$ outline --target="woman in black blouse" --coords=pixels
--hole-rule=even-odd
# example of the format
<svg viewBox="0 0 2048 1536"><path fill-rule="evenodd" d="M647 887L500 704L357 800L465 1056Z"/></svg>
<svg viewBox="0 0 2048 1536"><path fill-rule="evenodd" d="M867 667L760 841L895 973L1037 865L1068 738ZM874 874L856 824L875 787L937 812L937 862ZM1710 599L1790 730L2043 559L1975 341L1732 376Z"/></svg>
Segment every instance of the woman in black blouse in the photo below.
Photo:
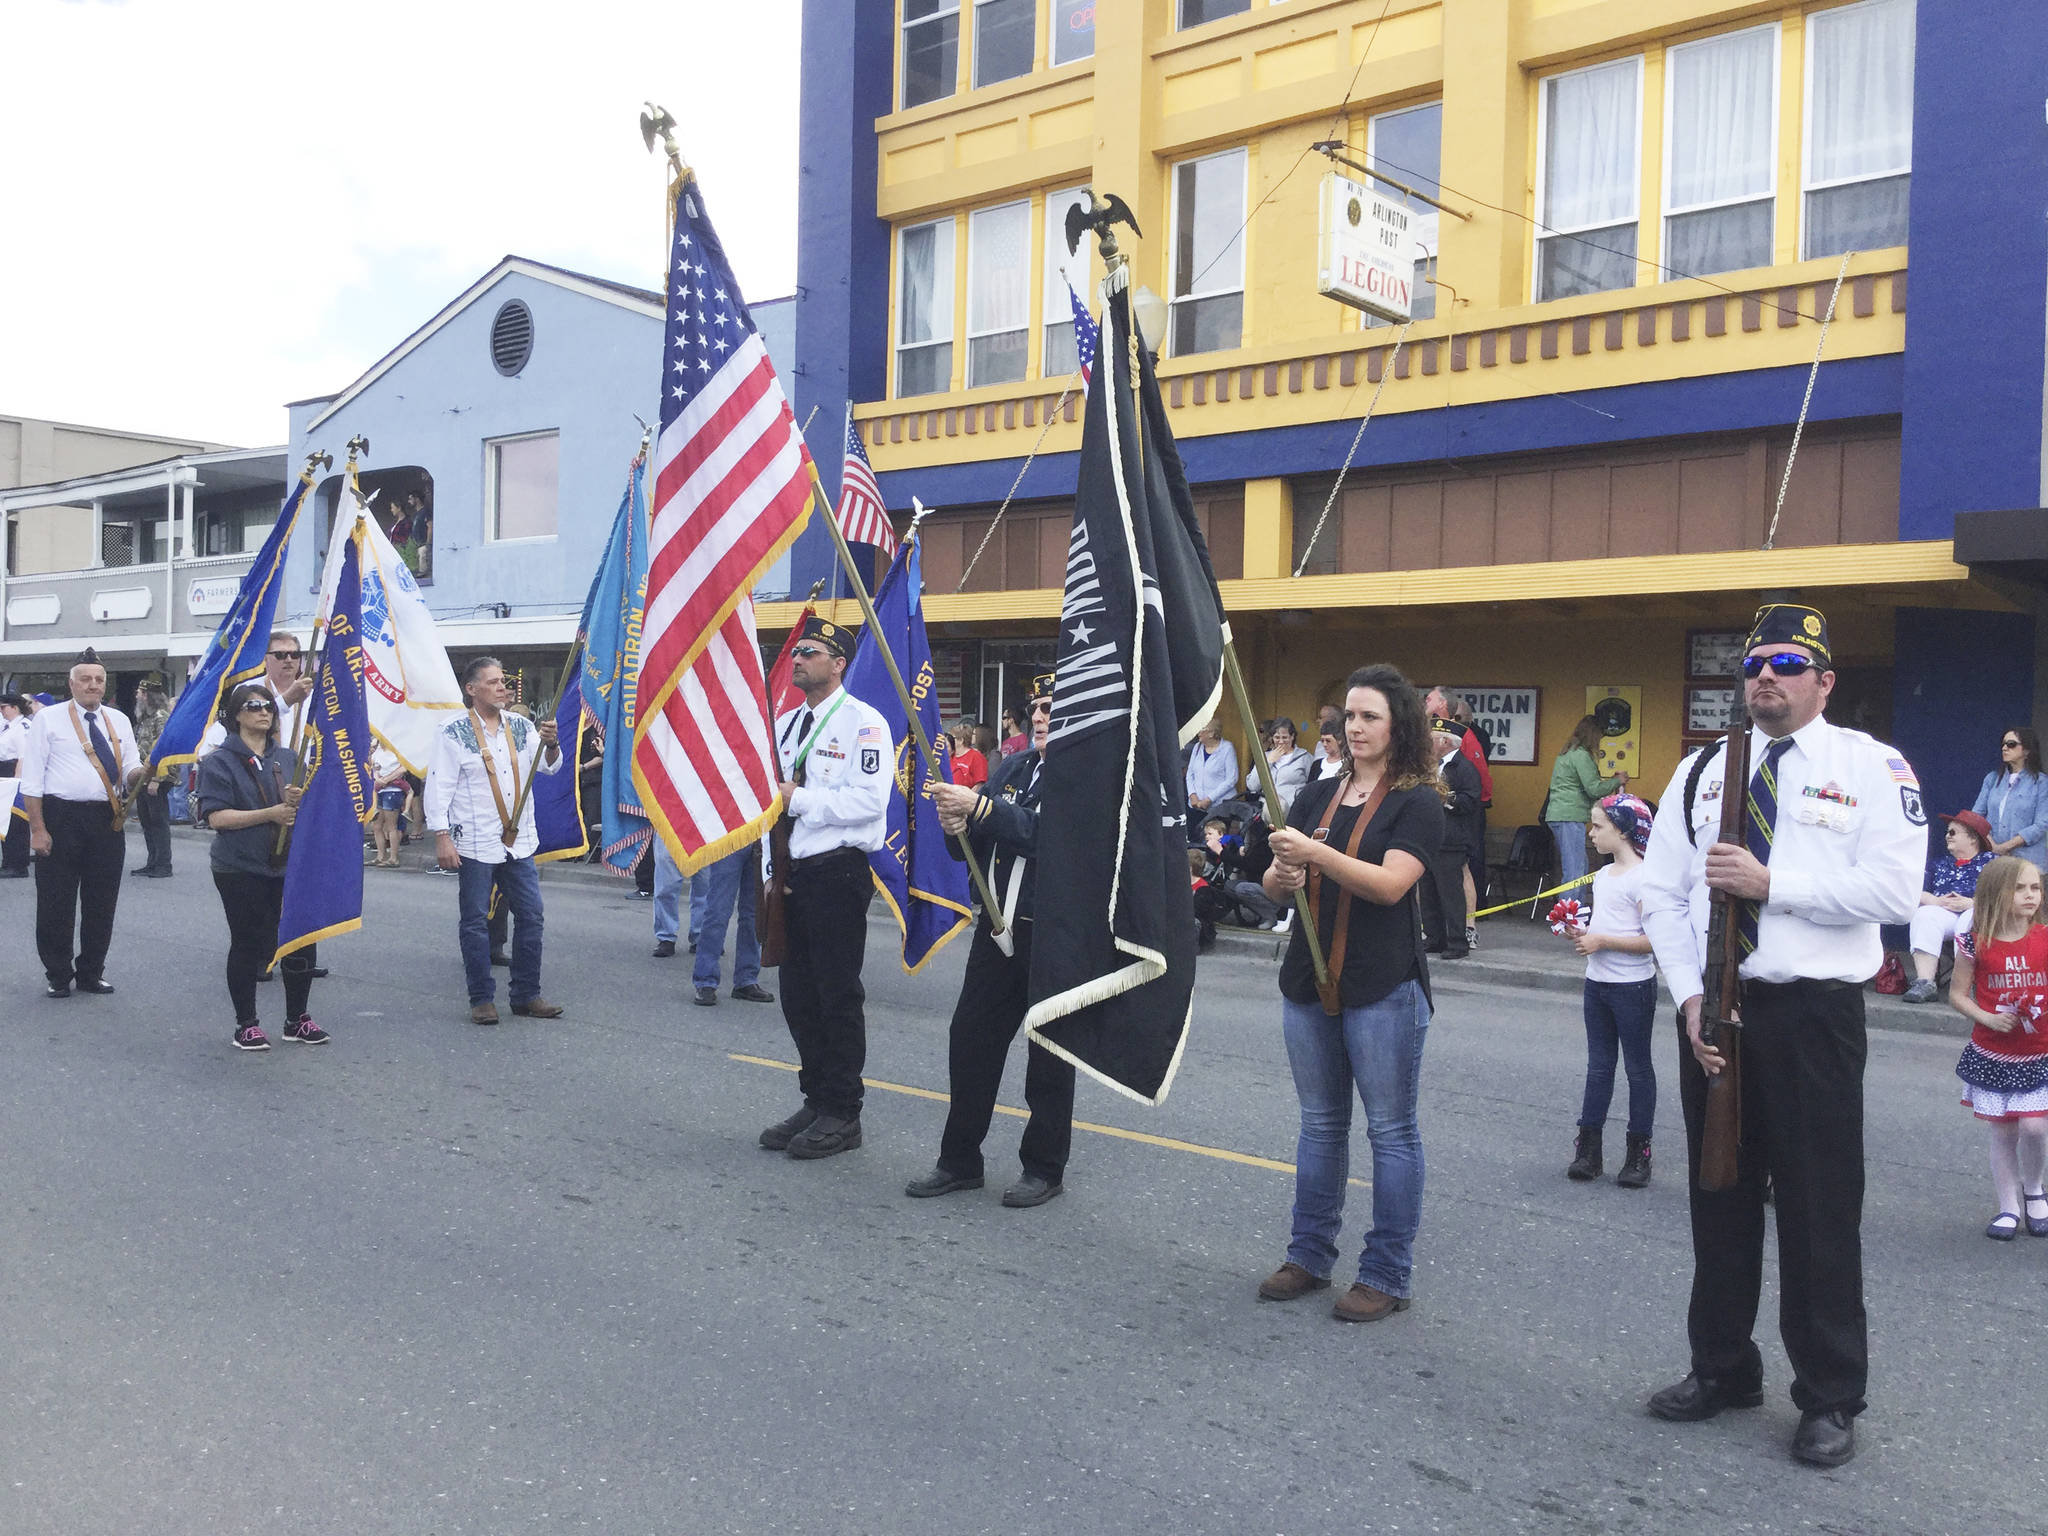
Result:
<svg viewBox="0 0 2048 1536"><path fill-rule="evenodd" d="M199 761L197 795L201 820L215 832L210 863L231 932L225 975L236 1018L232 1043L241 1050L266 1051L270 1045L257 1019L256 988L277 950L284 882L283 865L274 857L278 828L293 825L299 798L293 754L277 743L276 704L267 685L257 680L233 688L220 714L230 733L220 747ZM325 1044L329 1037L306 1013L316 956L310 944L285 957L281 964L286 1012L285 1037L298 1043Z"/></svg>
<svg viewBox="0 0 2048 1536"><path fill-rule="evenodd" d="M1292 1233L1285 1263L1259 1288L1261 1299L1287 1301L1330 1286L1348 1176L1353 1087L1364 1104L1373 1162L1373 1223L1361 1248L1357 1281L1333 1308L1340 1321L1375 1321L1410 1305L1413 1239L1420 1223L1424 1166L1416 1111L1421 1055L1432 1008L1415 885L1444 841L1444 799L1421 697L1396 668L1375 664L1349 676L1343 716L1344 772L1306 785L1291 806L1287 827L1271 834L1272 865L1263 879L1267 893L1285 904L1306 887L1336 994L1337 1013L1326 1012L1299 924L1282 965L1283 1030L1301 1109Z"/></svg>

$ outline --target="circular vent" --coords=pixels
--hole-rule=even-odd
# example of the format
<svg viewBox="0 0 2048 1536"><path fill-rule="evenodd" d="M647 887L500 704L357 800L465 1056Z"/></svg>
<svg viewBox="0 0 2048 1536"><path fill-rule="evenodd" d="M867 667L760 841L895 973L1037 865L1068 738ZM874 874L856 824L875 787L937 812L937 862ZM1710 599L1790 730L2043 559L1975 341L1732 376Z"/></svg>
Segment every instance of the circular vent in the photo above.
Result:
<svg viewBox="0 0 2048 1536"><path fill-rule="evenodd" d="M491 328L490 349L494 365L501 375L516 376L523 370L531 356L533 341L533 321L530 311L522 301L512 300L504 304L497 313Z"/></svg>

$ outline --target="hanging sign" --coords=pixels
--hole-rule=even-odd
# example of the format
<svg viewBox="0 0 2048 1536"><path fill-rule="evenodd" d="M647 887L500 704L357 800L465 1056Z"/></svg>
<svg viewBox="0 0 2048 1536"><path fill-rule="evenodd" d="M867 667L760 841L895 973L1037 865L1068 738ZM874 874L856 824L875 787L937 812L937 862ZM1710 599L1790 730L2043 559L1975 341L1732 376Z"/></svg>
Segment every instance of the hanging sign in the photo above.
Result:
<svg viewBox="0 0 2048 1536"><path fill-rule="evenodd" d="M1490 762L1497 764L1532 764L1536 763L1540 689L1531 687L1455 686L1445 689L1451 697L1467 700L1474 713L1474 724L1483 730L1491 745Z"/></svg>
<svg viewBox="0 0 2048 1536"><path fill-rule="evenodd" d="M1411 319L1415 261L1411 211L1401 203L1382 196L1361 182L1334 171L1324 176L1320 193L1318 292L1388 321L1401 324Z"/></svg>

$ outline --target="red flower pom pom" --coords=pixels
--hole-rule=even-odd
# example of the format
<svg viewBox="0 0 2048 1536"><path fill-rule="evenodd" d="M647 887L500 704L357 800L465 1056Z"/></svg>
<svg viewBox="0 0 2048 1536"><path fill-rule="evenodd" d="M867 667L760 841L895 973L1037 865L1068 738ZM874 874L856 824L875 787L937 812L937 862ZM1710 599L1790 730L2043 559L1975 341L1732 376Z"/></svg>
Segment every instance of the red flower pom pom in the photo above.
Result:
<svg viewBox="0 0 2048 1536"><path fill-rule="evenodd" d="M1564 898L1556 902L1548 914L1548 920L1553 934L1570 937L1585 931L1590 922L1591 910L1574 898Z"/></svg>

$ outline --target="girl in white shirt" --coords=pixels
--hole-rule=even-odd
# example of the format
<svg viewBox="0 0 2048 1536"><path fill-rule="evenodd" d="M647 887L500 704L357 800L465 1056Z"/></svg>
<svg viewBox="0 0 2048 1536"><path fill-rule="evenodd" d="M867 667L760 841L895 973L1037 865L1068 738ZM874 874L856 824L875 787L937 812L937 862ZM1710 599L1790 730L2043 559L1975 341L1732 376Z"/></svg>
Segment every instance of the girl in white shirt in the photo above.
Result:
<svg viewBox="0 0 2048 1536"><path fill-rule="evenodd" d="M1572 1180L1591 1181L1602 1174L1602 1138L1613 1091L1618 1056L1626 1064L1629 1092L1626 1159L1615 1181L1624 1188L1642 1188L1649 1182L1651 1140L1657 1093L1651 1044L1656 1002L1656 972L1638 901L1642 853L1649 840L1653 816L1646 802L1624 791L1601 799L1590 811L1589 828L1594 848L1614 861L1596 872L1592 883L1593 916L1587 929L1573 940L1578 952L1587 958L1584 1006L1588 1061L1575 1157L1567 1171Z"/></svg>

